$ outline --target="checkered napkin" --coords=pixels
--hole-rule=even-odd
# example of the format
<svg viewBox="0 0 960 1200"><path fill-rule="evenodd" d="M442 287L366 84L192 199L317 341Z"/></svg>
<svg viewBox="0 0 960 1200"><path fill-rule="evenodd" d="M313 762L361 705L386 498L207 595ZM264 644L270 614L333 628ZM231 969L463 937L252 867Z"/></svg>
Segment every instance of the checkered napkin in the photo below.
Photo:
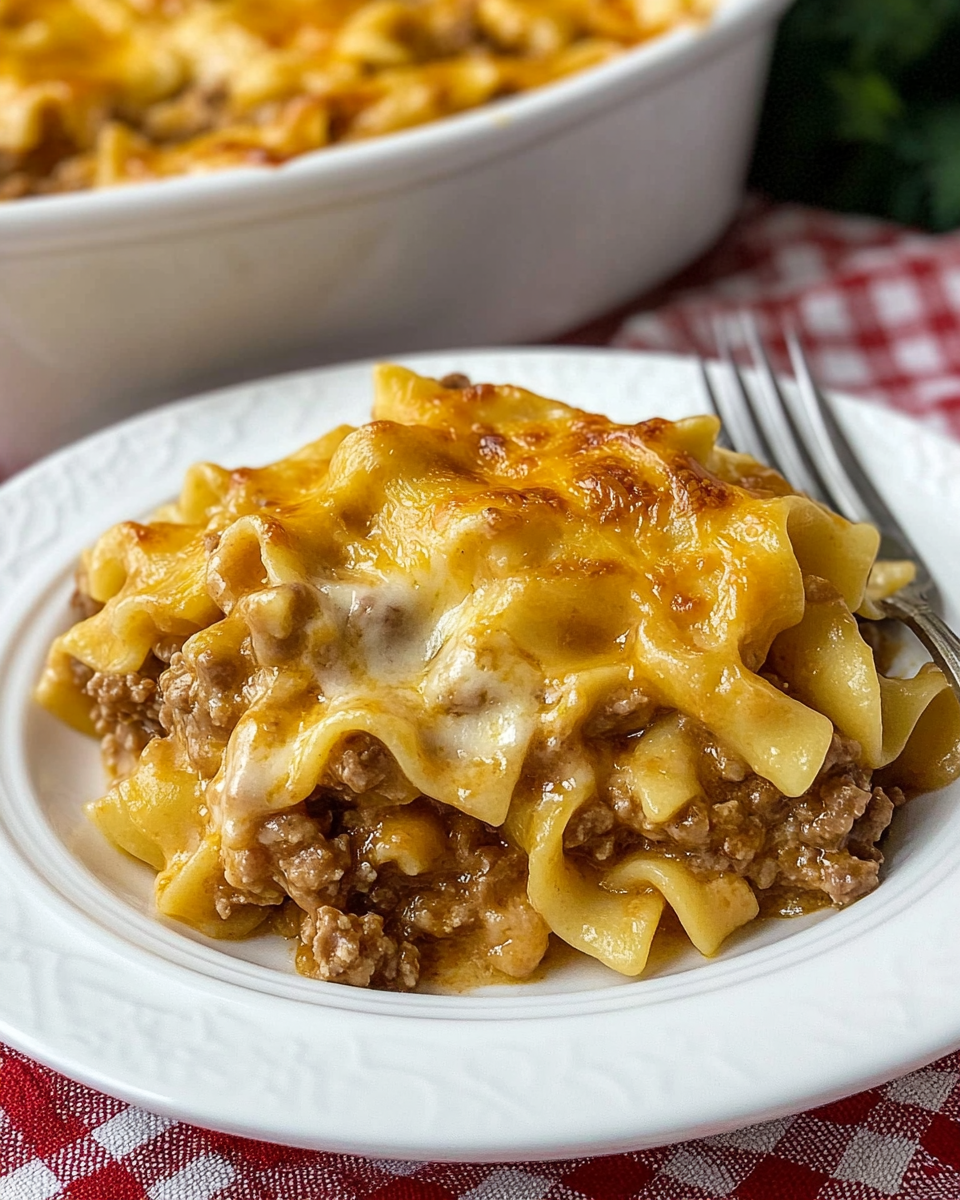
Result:
<svg viewBox="0 0 960 1200"><path fill-rule="evenodd" d="M656 1150L605 1157L516 1165L439 1164L375 1160L300 1151L204 1131L159 1117L96 1093L0 1046L0 1173L0 1200L306 1200L718 1200L958 1200L960 1196L960 1053L885 1086L816 1110L723 1135Z"/></svg>
<svg viewBox="0 0 960 1200"><path fill-rule="evenodd" d="M394 1200L890 1200L960 1200L960 1052L895 1082L805 1114L678 1146L612 1157L505 1166L390 1162L305 1152L211 1133L150 1114L84 1088L0 1045L0 1200ZM711 354L713 315L749 307L786 366L778 329L787 317L799 331L823 384L877 399L960 436L960 235L933 238L867 219L842 217L752 200L719 247L655 297L566 338L567 342Z"/></svg>
<svg viewBox="0 0 960 1200"><path fill-rule="evenodd" d="M752 310L781 370L789 370L782 334L784 324L792 324L803 340L816 376L824 386L880 401L960 436L960 234L931 236L868 218L842 216L788 205L772 206L754 198L717 248L655 297L660 303L594 326L566 340L630 348L716 355L713 328L715 315Z"/></svg>

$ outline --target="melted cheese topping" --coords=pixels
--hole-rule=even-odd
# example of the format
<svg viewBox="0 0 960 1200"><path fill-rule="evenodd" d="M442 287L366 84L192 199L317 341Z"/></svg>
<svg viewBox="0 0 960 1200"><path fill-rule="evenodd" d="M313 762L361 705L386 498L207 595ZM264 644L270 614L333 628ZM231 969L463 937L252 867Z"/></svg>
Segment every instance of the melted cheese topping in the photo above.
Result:
<svg viewBox="0 0 960 1200"><path fill-rule="evenodd" d="M554 80L598 63L647 38L708 15L713 0L0 0L0 199L40 191L107 185L238 165L274 164L328 144L407 128Z"/></svg>
<svg viewBox="0 0 960 1200"><path fill-rule="evenodd" d="M373 422L358 429L341 428L273 466L229 472L206 463L190 469L180 500L146 524L126 522L107 532L84 561L85 589L103 608L56 641L40 689L40 700L69 720L84 719L73 663L113 677L138 671L165 639L177 639L188 678L222 681L191 701L224 736L198 747L174 720L169 737L154 740L99 816L113 837L165 871L163 889L187 861L195 873L242 886L240 863L266 817L294 810L311 796L349 740L361 734L387 750L412 798L421 794L501 830L529 855L529 899L550 928L567 942L630 974L642 969L665 902L705 954L759 910L749 884L734 874L701 876L673 856L646 849L599 871L579 865L564 849L565 830L602 787L632 795L649 825L664 825L701 793L695 728L707 728L734 761L791 798L813 787L836 730L856 742L864 770L904 762L912 786L938 786L958 772L956 704L941 673L931 665L913 680L881 679L852 614L862 605L879 537L793 492L775 472L716 446L717 421L709 416L621 425L510 386L450 388L395 366L379 369ZM162 811L181 813L173 843L150 851L116 831L153 792ZM402 815L374 859L426 872L441 845L415 822L404 834ZM612 755L597 750L605 718L617 727ZM175 913L190 920L189 888ZM211 926L209 903L194 923Z"/></svg>

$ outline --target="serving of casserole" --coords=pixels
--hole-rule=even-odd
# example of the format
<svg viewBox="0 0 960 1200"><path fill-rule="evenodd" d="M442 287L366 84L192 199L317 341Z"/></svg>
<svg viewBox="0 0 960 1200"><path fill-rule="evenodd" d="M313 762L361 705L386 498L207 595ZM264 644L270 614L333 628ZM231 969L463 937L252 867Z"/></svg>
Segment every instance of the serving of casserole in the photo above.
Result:
<svg viewBox="0 0 960 1200"><path fill-rule="evenodd" d="M909 679L889 675L873 622L876 588L896 586L895 571L872 572L880 536L795 493L772 469L718 446L713 416L620 424L512 386L428 379L398 366L379 367L372 423L338 428L270 467L230 470L207 463L190 468L179 500L147 520L114 525L82 559L74 602L80 620L54 642L37 695L50 710L101 739L111 787L88 811L112 842L155 869L158 911L219 939L273 929L297 940L297 969L320 980L399 990L471 962L476 983L530 977L554 937L629 977L642 973L662 918L706 956L757 915L792 915L848 905L876 888L883 855L878 843L907 795L946 786L960 770L960 708L941 671L929 663Z"/></svg>

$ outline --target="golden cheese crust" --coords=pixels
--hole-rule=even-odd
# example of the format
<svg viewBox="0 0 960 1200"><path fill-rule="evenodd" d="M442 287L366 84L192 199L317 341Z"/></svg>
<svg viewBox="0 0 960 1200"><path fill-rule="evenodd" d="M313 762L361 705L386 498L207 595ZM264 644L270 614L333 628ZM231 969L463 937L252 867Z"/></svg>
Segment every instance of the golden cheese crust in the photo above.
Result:
<svg viewBox="0 0 960 1200"><path fill-rule="evenodd" d="M373 422L338 429L271 467L230 471L204 463L189 470L181 498L146 523L125 522L108 531L83 561L79 591L93 610L54 643L38 695L58 715L105 735L116 783L92 814L114 841L158 868L158 907L213 934L241 935L290 900L300 909L303 969L344 982L413 987L416 950L457 937L515 976L529 974L544 951L547 931L626 974L640 973L666 904L698 948L709 954L775 894L781 911L852 900L877 883L878 840L905 788L937 788L957 774L960 710L941 672L930 664L911 680L881 677L860 626L879 536L794 493L771 469L716 446L717 420L707 416L621 425L507 385L449 386L391 365L378 369Z"/></svg>
<svg viewBox="0 0 960 1200"><path fill-rule="evenodd" d="M0 198L117 184L236 166L273 165L327 145L405 129L543 84L602 62L649 37L709 15L713 0L0 0Z"/></svg>

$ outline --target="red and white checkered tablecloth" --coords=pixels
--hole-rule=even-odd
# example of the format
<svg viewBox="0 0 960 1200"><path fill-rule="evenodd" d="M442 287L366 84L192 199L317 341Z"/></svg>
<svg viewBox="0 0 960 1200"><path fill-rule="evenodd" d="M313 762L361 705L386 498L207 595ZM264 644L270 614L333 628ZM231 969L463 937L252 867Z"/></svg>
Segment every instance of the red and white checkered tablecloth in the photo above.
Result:
<svg viewBox="0 0 960 1200"><path fill-rule="evenodd" d="M754 198L716 248L646 303L575 333L567 342L714 355L713 321L717 314L734 314L749 307L785 372L789 365L780 330L791 323L799 333L822 385L883 402L960 436L960 233L935 236L902 229L876 219L844 216L790 205L772 206Z"/></svg>
<svg viewBox="0 0 960 1200"><path fill-rule="evenodd" d="M208 1132L149 1114L75 1084L7 1049L0 1052L0 1181L1 1200L317 1200L715 1200L956 1200L960 1195L960 1054L954 1054L923 1071L823 1108L727 1134L655 1150L598 1158L506 1165L443 1164L373 1160L295 1150Z"/></svg>
<svg viewBox="0 0 960 1200"><path fill-rule="evenodd" d="M911 1075L820 1109L704 1140L613 1157L504 1166L389 1162L301 1151L216 1134L162 1118L93 1092L0 1045L0 1200L369 1200L764 1200L960 1200L960 1052ZM829 386L874 398L960 436L960 235L931 237L863 218L842 217L754 200L715 250L654 297L564 339L569 343L712 353L712 316L749 307L778 351L777 331L785 318L799 329L822 381Z"/></svg>

